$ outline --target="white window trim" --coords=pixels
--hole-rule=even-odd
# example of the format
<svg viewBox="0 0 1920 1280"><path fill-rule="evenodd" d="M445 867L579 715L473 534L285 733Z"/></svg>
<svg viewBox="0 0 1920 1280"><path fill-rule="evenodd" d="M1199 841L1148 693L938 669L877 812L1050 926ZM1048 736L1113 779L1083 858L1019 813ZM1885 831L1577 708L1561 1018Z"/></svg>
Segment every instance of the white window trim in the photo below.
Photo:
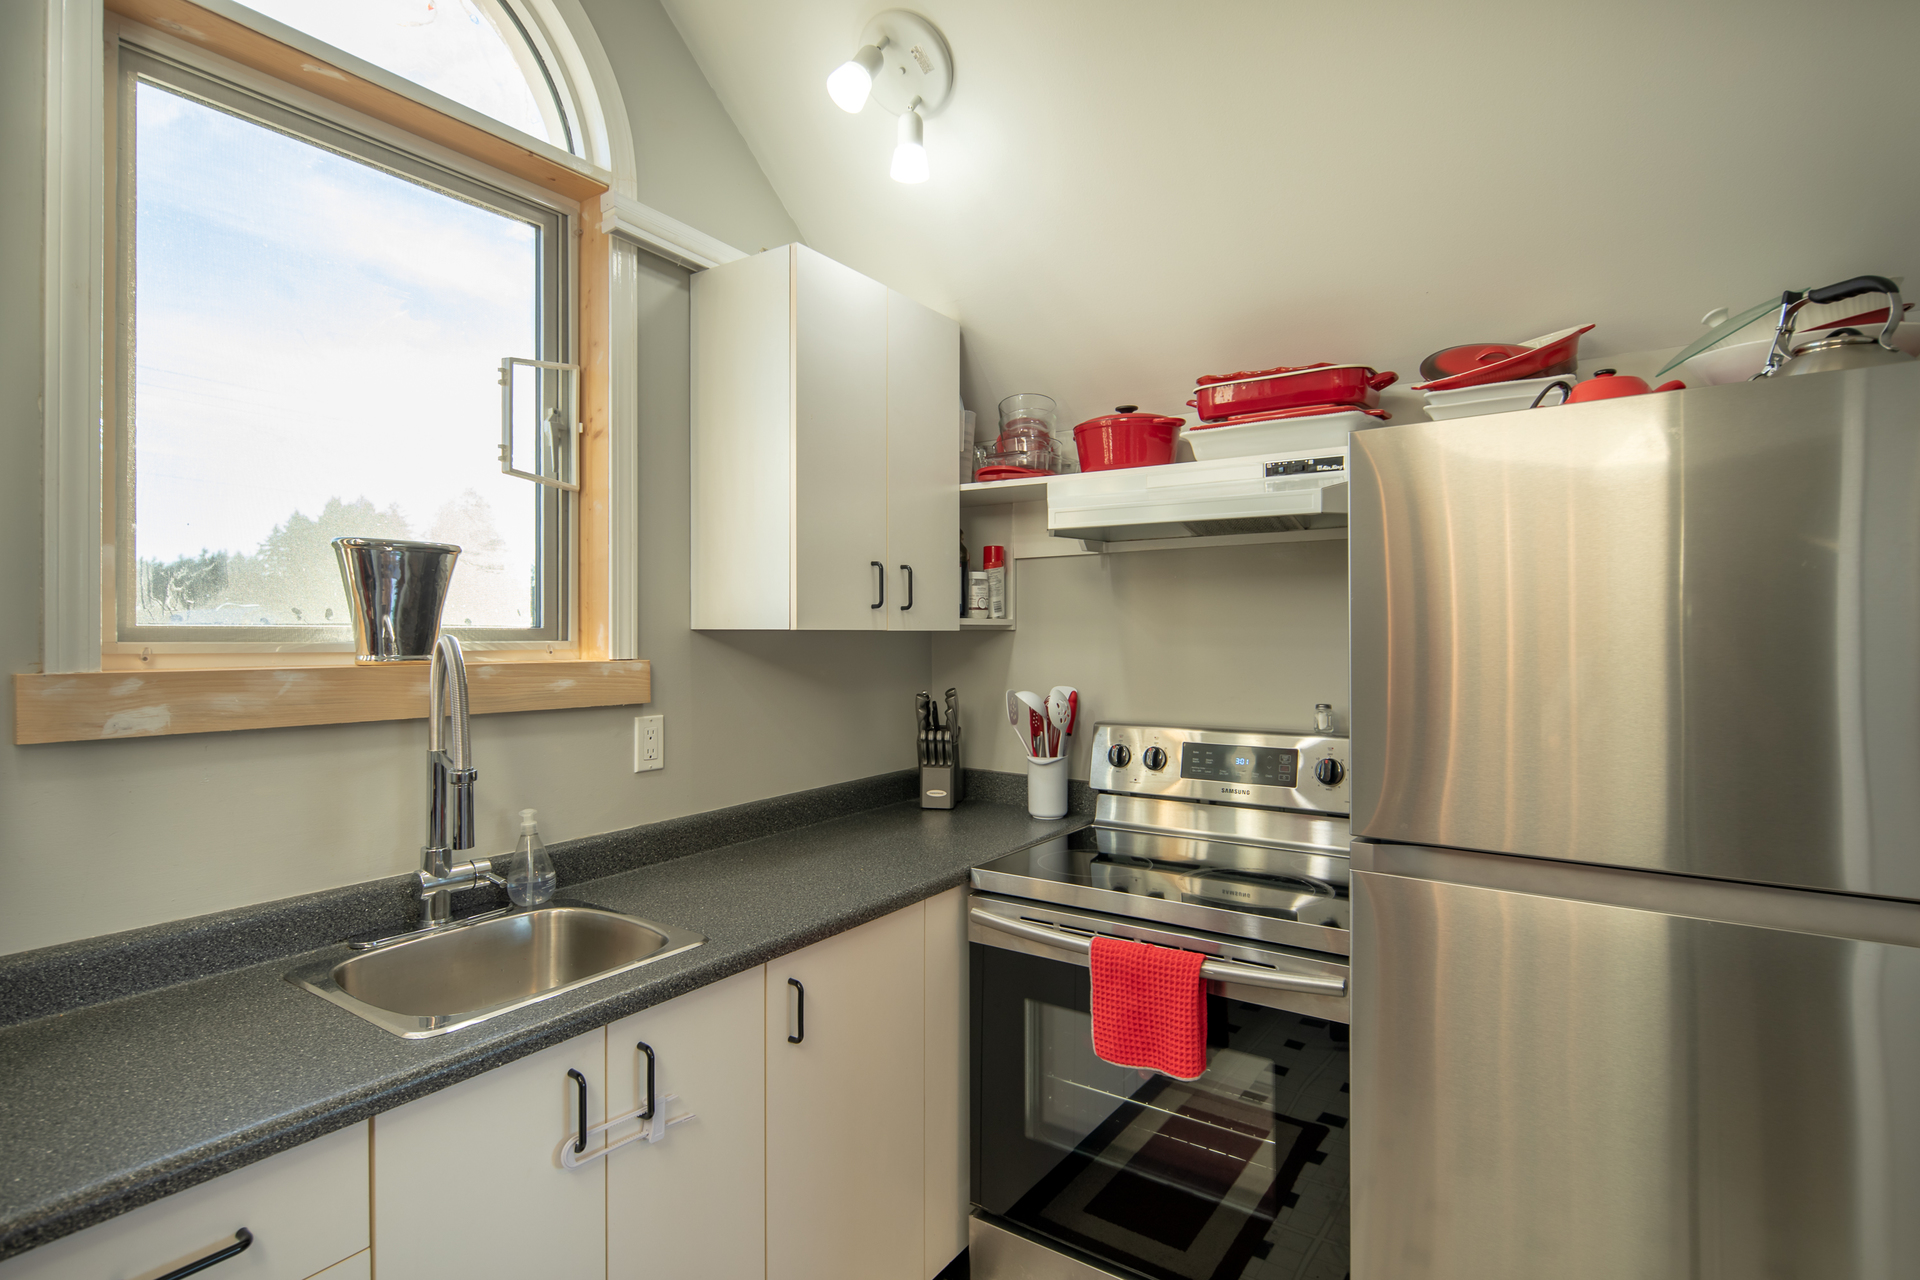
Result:
<svg viewBox="0 0 1920 1280"><path fill-rule="evenodd" d="M46 124L43 286L43 672L80 672L101 670L102 486L104 266L105 21L101 0L46 0ZM586 171L609 185L619 215L609 220L603 197L602 229L616 237L610 256L610 438L609 657L638 658L639 643L638 247L697 269L746 255L640 203L630 123L611 65L577 0L517 0L521 14L534 18L580 112L588 163L226 0L195 0L210 10L488 133L548 153L553 161Z"/></svg>

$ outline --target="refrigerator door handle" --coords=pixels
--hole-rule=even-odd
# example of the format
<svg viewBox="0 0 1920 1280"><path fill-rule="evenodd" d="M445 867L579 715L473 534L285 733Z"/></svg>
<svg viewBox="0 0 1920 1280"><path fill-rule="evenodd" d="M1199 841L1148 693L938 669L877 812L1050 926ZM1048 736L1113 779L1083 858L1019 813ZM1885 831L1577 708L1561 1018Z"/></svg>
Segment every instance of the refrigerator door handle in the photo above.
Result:
<svg viewBox="0 0 1920 1280"><path fill-rule="evenodd" d="M1316 973L1293 973L1280 969L1269 969L1225 961L1207 960L1200 966L1203 979L1274 989L1344 997L1347 993L1346 978ZM1091 952L1091 938L996 914L977 907L970 908L969 916L974 923L1029 940L1084 954Z"/></svg>

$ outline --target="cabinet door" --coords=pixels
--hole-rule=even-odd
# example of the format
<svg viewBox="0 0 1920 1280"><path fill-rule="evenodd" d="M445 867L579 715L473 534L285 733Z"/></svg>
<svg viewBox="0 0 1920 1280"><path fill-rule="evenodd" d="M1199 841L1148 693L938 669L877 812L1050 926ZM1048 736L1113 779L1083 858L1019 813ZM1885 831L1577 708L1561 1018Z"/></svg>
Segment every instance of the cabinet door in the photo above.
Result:
<svg viewBox="0 0 1920 1280"><path fill-rule="evenodd" d="M895 598L891 582L886 585L884 607L873 608L882 591L874 562L886 563L887 337L887 291L885 287L805 247L793 246L793 288L795 428L793 458L797 512L792 568L798 629L885 630ZM760 459L742 458L741 466L760 465Z"/></svg>
<svg viewBox="0 0 1920 1280"><path fill-rule="evenodd" d="M518 1275L565 1280L600 1280L606 1271L605 1159L570 1170L560 1165L561 1144L572 1142L578 1119L578 1087L567 1071L578 1070L587 1081L590 1125L605 1119L605 1031L601 1028L375 1117L373 1124L373 1241L375 1274L412 1280Z"/></svg>
<svg viewBox="0 0 1920 1280"><path fill-rule="evenodd" d="M910 1280L925 1273L925 1138L924 909L917 904L774 961L767 966L766 1093L767 1272L769 1280Z"/></svg>
<svg viewBox="0 0 1920 1280"><path fill-rule="evenodd" d="M364 1260L368 1238L367 1199L367 1125L361 1124L320 1138L21 1255L0 1265L3 1280L50 1280L67 1277L119 1280L161 1275L233 1244L237 1227L252 1233L253 1244L209 1272L223 1280L303 1280L352 1255ZM355 1268L342 1264L336 1274L349 1277Z"/></svg>
<svg viewBox="0 0 1920 1280"><path fill-rule="evenodd" d="M960 605L958 470L959 348L958 323L892 290L887 295L887 439L888 569L893 578L887 612L889 630L957 630Z"/></svg>
<svg viewBox="0 0 1920 1280"><path fill-rule="evenodd" d="M654 1143L634 1141L608 1155L608 1280L699 1277L703 1280L758 1280L765 1275L764 1165L765 969L757 967L617 1022L608 1028L610 1113L622 1114L645 1105L647 1060L637 1047L642 1041L652 1049L657 1108L669 1092L679 1096L665 1115L692 1114ZM608 1131L612 1141L638 1130L636 1120Z"/></svg>
<svg viewBox="0 0 1920 1280"><path fill-rule="evenodd" d="M925 902L926 1103L925 1256L924 1276L935 1276L967 1246L969 1183L969 972L966 918L968 889L962 885Z"/></svg>

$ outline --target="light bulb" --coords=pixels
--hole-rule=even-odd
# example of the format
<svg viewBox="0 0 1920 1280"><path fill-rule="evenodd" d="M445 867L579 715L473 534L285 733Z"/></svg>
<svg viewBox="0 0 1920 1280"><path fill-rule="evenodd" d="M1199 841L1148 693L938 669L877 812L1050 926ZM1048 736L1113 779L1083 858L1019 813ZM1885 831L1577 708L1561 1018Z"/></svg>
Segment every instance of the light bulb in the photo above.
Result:
<svg viewBox="0 0 1920 1280"><path fill-rule="evenodd" d="M923 139L923 124L917 110L910 109L899 117L896 148L892 158L890 175L895 181L907 184L926 182L931 172Z"/></svg>
<svg viewBox="0 0 1920 1280"><path fill-rule="evenodd" d="M868 45L863 47L848 61L840 65L827 79L828 92L836 104L849 113L858 113L863 109L871 90L874 77L882 68L883 58L878 45Z"/></svg>

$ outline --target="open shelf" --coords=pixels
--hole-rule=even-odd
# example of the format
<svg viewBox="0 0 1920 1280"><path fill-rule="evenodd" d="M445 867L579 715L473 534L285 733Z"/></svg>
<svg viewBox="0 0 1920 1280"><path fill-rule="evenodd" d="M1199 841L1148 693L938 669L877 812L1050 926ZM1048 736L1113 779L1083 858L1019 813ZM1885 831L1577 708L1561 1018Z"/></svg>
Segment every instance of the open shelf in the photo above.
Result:
<svg viewBox="0 0 1920 1280"><path fill-rule="evenodd" d="M1012 630L1015 626L1015 619L1011 616L1001 619L989 619L963 618L959 620L962 629Z"/></svg>
<svg viewBox="0 0 1920 1280"><path fill-rule="evenodd" d="M989 482L971 482L960 485L960 505L964 507L1042 501L1046 500L1048 477L1029 478Z"/></svg>

